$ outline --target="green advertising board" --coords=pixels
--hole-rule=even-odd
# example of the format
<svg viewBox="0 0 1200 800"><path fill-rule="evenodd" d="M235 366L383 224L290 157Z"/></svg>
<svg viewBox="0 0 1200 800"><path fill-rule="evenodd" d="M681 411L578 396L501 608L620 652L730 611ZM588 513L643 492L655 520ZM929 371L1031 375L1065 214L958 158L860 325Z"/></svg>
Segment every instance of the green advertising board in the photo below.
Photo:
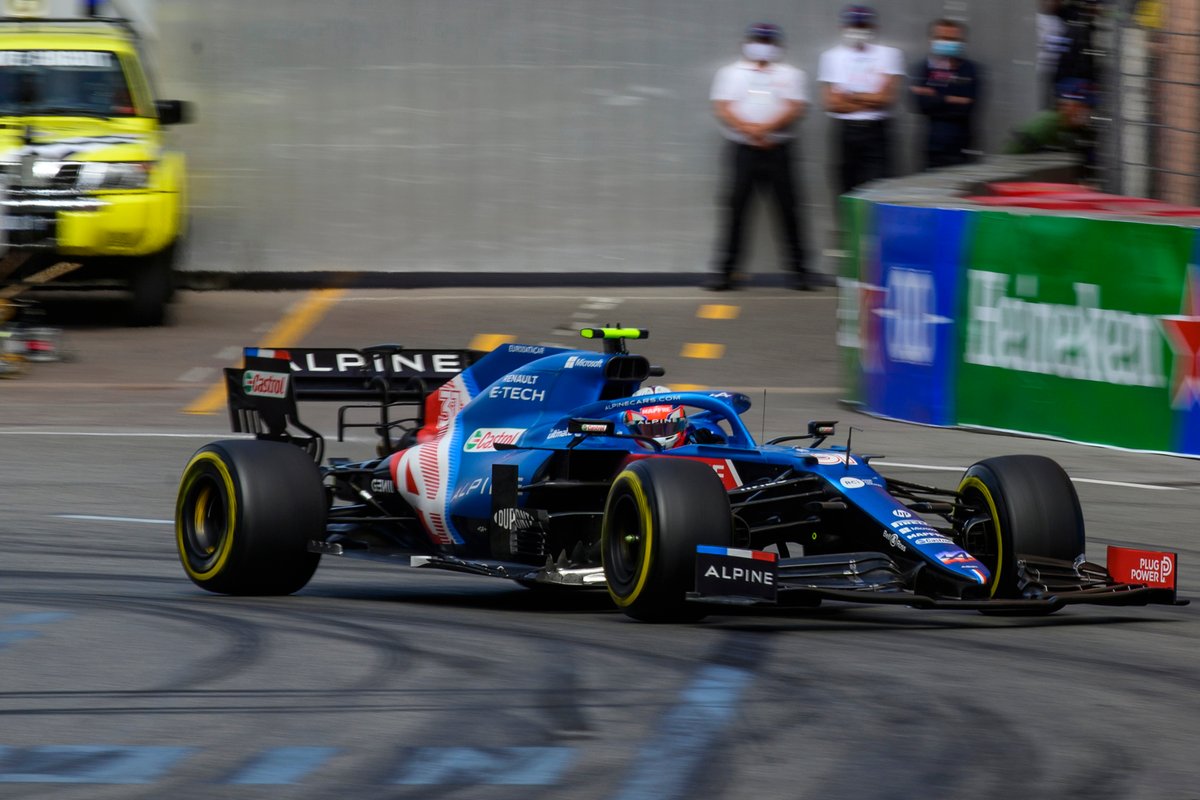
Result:
<svg viewBox="0 0 1200 800"><path fill-rule="evenodd" d="M1163 319L1181 314L1195 235L1194 229L1165 225L982 211L974 215L958 318L960 364L957 383L957 415L959 424L1044 434L1072 440L1149 450L1172 451L1176 443L1172 396L1178 364Z"/></svg>
<svg viewBox="0 0 1200 800"><path fill-rule="evenodd" d="M870 321L863 318L860 285L869 281L868 260L872 252L869 236L874 234L871 220L873 205L864 199L844 195L840 200L840 219L843 230L843 246L847 255L843 260L839 282L839 293L837 342L843 358L844 391L843 400L861 405L865 400L862 382L863 325Z"/></svg>

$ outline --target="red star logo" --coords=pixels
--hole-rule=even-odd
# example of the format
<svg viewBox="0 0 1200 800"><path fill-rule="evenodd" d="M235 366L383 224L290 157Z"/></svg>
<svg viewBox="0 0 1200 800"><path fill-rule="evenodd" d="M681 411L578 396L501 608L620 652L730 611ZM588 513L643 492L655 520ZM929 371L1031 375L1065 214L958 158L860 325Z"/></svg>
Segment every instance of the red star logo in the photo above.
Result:
<svg viewBox="0 0 1200 800"><path fill-rule="evenodd" d="M1172 408L1187 410L1200 403L1200 276L1196 265L1189 265L1181 312L1178 316L1166 316L1159 318L1165 334L1175 354L1175 361L1172 373Z"/></svg>

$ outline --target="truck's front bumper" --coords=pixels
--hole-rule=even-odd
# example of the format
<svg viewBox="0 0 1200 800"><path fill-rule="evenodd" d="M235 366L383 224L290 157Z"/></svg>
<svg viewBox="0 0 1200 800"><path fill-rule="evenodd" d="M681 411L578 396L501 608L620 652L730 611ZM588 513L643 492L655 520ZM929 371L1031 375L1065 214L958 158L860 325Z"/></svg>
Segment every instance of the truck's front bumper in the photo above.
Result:
<svg viewBox="0 0 1200 800"><path fill-rule="evenodd" d="M95 196L42 196L12 191L1 203L4 215L3 223L10 246L17 249L52 251L65 256L140 256L158 252L173 242L178 232L176 195L163 192L133 192Z"/></svg>

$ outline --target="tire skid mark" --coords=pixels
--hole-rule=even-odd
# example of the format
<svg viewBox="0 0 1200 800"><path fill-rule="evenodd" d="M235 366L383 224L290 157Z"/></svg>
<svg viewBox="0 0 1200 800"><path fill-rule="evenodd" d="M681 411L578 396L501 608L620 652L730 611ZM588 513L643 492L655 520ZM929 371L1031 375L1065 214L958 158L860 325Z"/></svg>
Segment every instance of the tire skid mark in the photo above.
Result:
<svg viewBox="0 0 1200 800"><path fill-rule="evenodd" d="M615 796L616 800L667 800L693 796L705 771L705 762L725 735L725 728L735 721L743 695L755 679L755 671L765 652L764 638L744 634L730 634L716 652L712 662L704 666L680 692L677 703L667 711L659 721L656 734L639 747L640 756Z"/></svg>
<svg viewBox="0 0 1200 800"><path fill-rule="evenodd" d="M759 672L756 690L762 696L787 699L786 703L752 705L754 713L734 735L759 763L771 764L769 785L755 785L765 774L751 761L710 765L711 778L729 786L724 793L717 786L713 796L753 796L756 792L770 794L772 786L790 785L790 796L800 798L854 797L866 800L918 797L973 797L995 800L1037 795L1043 780L1038 750L1024 709L1012 708L1013 720L958 692L930 693L923 674L910 676L892 667L887 659L851 664L840 661L813 641L812 658L789 658L788 664ZM794 747L797 741L820 744L820 759L808 758Z"/></svg>
<svg viewBox="0 0 1200 800"><path fill-rule="evenodd" d="M257 625L221 615L199 614L179 608L178 604L147 600L141 597L102 596L90 593L45 593L45 604L85 610L100 608L115 610L121 613L148 616L158 620L165 618L203 628L222 635L232 643L204 659L210 666L193 671L194 675L177 681L178 685L191 685L226 677L253 664L259 656L261 639ZM28 603L36 602L36 594L22 593ZM4 594L0 594L0 600L6 599Z"/></svg>

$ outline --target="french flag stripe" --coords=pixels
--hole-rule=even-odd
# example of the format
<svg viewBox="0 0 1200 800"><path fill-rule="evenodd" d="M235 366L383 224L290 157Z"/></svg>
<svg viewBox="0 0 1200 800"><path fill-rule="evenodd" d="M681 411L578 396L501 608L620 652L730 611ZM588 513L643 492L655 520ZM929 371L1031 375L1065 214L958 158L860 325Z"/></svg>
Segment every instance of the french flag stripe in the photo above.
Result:
<svg viewBox="0 0 1200 800"><path fill-rule="evenodd" d="M244 355L250 357L273 358L286 359L290 360L290 353L286 350L282 350L246 347L244 350Z"/></svg>
<svg viewBox="0 0 1200 800"><path fill-rule="evenodd" d="M777 561L777 554L768 552L700 545L696 548L697 553L713 555L719 555L765 561Z"/></svg>

